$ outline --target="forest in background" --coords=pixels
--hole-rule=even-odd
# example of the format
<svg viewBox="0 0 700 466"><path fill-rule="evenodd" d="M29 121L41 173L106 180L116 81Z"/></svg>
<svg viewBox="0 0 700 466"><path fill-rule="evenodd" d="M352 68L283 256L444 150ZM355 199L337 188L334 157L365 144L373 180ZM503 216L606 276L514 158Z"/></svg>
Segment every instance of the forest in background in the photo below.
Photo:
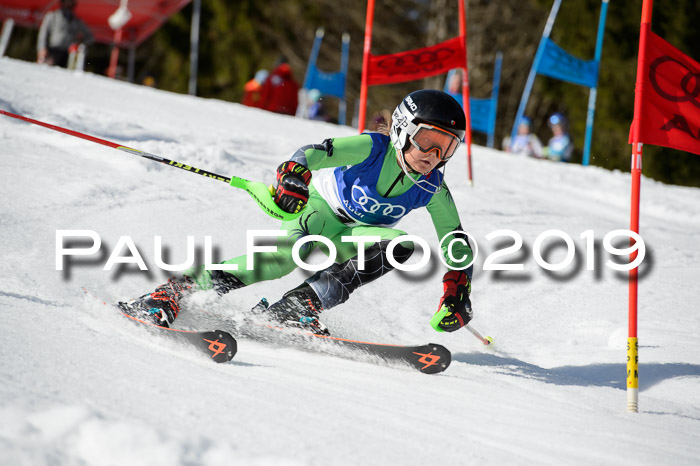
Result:
<svg viewBox="0 0 700 466"><path fill-rule="evenodd" d="M240 103L244 85L260 69L271 70L281 56L287 57L298 83L302 83L317 26L326 29L317 64L321 70L334 71L340 67L341 35L347 31L351 36L349 73L347 87L349 122L359 100L366 5L366 1L340 2L333 0L277 0L271 3L252 0L203 0L199 51L198 96ZM496 145L511 132L515 113L553 0L467 0L468 63L471 97L483 98L491 94L495 53L502 51L503 60L496 132ZM636 0L610 0L606 24L591 153L591 165L629 172L631 147L626 143L633 113L641 2ZM424 47L458 35L457 0L377 0L372 41L372 53L378 55ZM190 27L192 4L178 13L137 49L135 82L142 82L147 75L155 78L156 88L187 94L189 75ZM550 135L545 119L556 110L567 116L576 148L572 162L581 162L589 89L538 75L525 113L533 119L533 130L545 144ZM583 59L593 59L600 0L564 0L550 37L562 48ZM696 60L700 58L700 11L695 0L656 0L651 27L653 31ZM644 146L643 174L661 182L700 187L700 156L662 147ZM405 94L418 88L443 88L444 75L419 81L369 88L368 116L382 109L393 109ZM6 55L32 61L36 58L36 31L16 27ZM103 75L108 65L110 46L97 43L89 48L86 69ZM474 133L474 143L485 145L486 135ZM327 107L337 115L336 99L328 98ZM120 53L121 64L126 68L127 52Z"/></svg>

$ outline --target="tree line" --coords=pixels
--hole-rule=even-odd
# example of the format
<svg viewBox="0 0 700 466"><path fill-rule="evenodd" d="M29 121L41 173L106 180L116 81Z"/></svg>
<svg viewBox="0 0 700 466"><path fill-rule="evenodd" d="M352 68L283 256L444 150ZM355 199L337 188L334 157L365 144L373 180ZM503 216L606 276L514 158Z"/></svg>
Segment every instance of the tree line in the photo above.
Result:
<svg viewBox="0 0 700 466"><path fill-rule="evenodd" d="M351 36L349 73L346 92L350 122L359 99L366 9L366 1L338 2L334 0L277 0L273 2L250 0L203 0L200 33L198 96L240 102L244 85L260 69L272 69L282 55L289 61L298 82L302 82L317 27L324 27L325 36L317 64L321 70L334 71L340 68L341 35L347 31ZM468 57L470 93L473 97L487 97L491 94L494 60L498 50L503 53L496 133L497 142L510 133L517 108L553 0L467 0ZM631 147L626 143L633 114L641 3L636 0L610 0L602 57L590 164L629 172ZM371 53L379 55L424 47L458 35L457 0L376 0ZM168 19L167 23L136 50L136 82L142 82L146 76L154 77L157 88L182 93L187 93L189 74L189 38L192 4ZM557 110L567 116L575 146L573 162L581 162L588 97L587 88L538 75L525 113L533 120L533 131L545 142L549 137L546 117ZM564 0L550 37L572 55L588 60L593 58L601 0ZM700 12L694 0L656 0L651 29L694 59L700 59ZM700 187L700 157L671 149L645 146L643 174L662 182ZM444 75L415 82L373 87L369 89L368 115L383 109L393 109L405 94L418 88L443 88ZM8 50L9 57L35 60L36 32L17 28ZM89 51L86 69L103 74L109 61L109 46L95 44ZM474 143L485 144L486 136L475 132ZM330 109L337 112L333 99L327 99ZM126 52L120 56L126 68Z"/></svg>

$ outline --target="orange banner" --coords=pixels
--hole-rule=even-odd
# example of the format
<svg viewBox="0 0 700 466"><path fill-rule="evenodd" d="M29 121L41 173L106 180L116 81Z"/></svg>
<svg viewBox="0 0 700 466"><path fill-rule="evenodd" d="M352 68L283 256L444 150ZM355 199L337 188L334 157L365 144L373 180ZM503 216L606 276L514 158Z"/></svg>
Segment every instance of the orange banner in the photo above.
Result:
<svg viewBox="0 0 700 466"><path fill-rule="evenodd" d="M368 70L368 86L376 85L389 84L416 80L435 75L446 73L453 68L466 68L466 52L464 48L464 38L460 36L429 47L393 54L377 56L370 55Z"/></svg>
<svg viewBox="0 0 700 466"><path fill-rule="evenodd" d="M639 142L682 150L700 155L700 64L674 47L659 36L650 31L645 52L644 79L642 90L641 114L634 117L641 118ZM630 132L629 143L634 143L632 133Z"/></svg>

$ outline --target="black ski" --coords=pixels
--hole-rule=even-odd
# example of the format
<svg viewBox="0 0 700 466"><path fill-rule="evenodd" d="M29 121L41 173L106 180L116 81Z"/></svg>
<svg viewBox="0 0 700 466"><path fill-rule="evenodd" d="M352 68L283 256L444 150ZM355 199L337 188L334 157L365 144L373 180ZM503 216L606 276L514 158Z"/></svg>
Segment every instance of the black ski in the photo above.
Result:
<svg viewBox="0 0 700 466"><path fill-rule="evenodd" d="M122 315L134 321L147 326L156 331L173 339L191 344L208 356L215 362L222 363L230 361L235 355L237 351L237 342L233 336L229 333L221 330L205 331L191 331L162 327L140 319L129 314L120 306L116 306Z"/></svg>
<svg viewBox="0 0 700 466"><path fill-rule="evenodd" d="M447 348L439 344L429 343L429 344L414 346L407 346L388 344L382 344L366 342L360 342L329 337L317 336L320 338L326 338L342 346L353 350L366 352L371 355L375 355L387 361L398 361L406 363L423 373L428 374L435 374L445 371L451 363L451 353Z"/></svg>
<svg viewBox="0 0 700 466"><path fill-rule="evenodd" d="M111 305L95 297L85 288L83 288L84 293L88 296L98 300L104 305L114 308L124 316L136 322L149 328L154 332L191 345L211 358L214 362L221 363L227 362L233 359L237 351L237 342L233 336L229 333L221 330L203 331L192 331L161 327L152 323L140 319L130 314L123 308L119 305Z"/></svg>
<svg viewBox="0 0 700 466"><path fill-rule="evenodd" d="M266 324L265 327L299 337L304 336L306 340L314 342L318 341L321 345L301 345L303 349L318 350L323 350L324 342L334 347L346 349L356 352L360 352L377 357L387 362L400 362L405 363L425 374L435 374L445 371L451 363L451 353L447 348L439 344L432 343L414 346L408 346L358 341L316 334L309 332L290 329L289 327L280 327ZM257 334L245 335L259 340L261 335L255 332ZM294 339L299 344L298 338ZM295 341L289 341L294 345Z"/></svg>

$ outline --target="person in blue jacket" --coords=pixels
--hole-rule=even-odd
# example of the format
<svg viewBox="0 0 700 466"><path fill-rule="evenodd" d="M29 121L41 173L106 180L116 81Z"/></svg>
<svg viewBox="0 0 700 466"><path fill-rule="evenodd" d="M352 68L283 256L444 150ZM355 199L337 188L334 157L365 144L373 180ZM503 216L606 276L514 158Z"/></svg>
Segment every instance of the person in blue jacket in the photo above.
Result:
<svg viewBox="0 0 700 466"><path fill-rule="evenodd" d="M567 162L570 160L573 150L573 144L569 135L566 129L566 118L560 113L553 113L548 120L548 124L553 134L548 143L546 150L546 155L550 160L557 161Z"/></svg>

